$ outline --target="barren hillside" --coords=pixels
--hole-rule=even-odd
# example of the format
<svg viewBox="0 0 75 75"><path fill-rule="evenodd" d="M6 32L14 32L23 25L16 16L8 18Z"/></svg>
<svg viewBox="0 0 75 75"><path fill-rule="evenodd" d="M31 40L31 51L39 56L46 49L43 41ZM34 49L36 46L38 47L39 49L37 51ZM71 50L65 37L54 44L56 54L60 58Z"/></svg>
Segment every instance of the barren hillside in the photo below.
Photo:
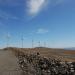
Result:
<svg viewBox="0 0 75 75"><path fill-rule="evenodd" d="M74 50L70 50L58 49L54 48L56 49L52 48L10 48L10 50L13 50L11 51L16 50L17 50L22 52L26 54L34 53L35 54L37 52L39 52L41 56L47 57L51 57L55 58L60 59L63 61L75 61L75 51Z"/></svg>

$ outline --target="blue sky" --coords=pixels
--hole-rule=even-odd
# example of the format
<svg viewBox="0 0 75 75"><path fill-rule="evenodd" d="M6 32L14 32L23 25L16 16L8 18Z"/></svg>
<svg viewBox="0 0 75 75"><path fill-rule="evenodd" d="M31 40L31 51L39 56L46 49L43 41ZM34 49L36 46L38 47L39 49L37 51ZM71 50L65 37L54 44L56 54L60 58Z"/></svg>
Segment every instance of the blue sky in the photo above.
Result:
<svg viewBox="0 0 75 75"><path fill-rule="evenodd" d="M75 0L0 0L0 36L1 34L0 39L0 48L6 47L7 45L7 39L8 41L9 46L18 47L22 47L22 43L21 38L23 35L24 43L24 47L32 47L32 38L34 41L34 47L37 46L38 46L38 42L40 41L41 46L44 46L44 42L45 42L47 47L60 48L71 47L75 47ZM9 37L9 41L8 39Z"/></svg>

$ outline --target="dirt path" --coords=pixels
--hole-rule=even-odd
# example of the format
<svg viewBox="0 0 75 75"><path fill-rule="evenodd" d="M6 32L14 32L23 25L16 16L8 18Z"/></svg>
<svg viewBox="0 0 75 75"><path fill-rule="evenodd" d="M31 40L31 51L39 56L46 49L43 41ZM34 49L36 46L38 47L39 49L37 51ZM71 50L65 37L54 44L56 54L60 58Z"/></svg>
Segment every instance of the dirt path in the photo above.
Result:
<svg viewBox="0 0 75 75"><path fill-rule="evenodd" d="M5 50L1 50L0 53L0 75L21 75L21 71L20 70L17 62L17 58L13 55L11 51L9 50L3 51Z"/></svg>

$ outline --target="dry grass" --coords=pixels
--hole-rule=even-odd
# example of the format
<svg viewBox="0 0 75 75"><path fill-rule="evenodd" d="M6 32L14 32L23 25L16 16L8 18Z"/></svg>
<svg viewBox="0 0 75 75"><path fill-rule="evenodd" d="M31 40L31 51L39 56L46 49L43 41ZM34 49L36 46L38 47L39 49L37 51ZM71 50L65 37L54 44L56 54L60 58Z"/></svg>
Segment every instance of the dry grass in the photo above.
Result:
<svg viewBox="0 0 75 75"><path fill-rule="evenodd" d="M63 53L68 54L70 54L75 55L75 50L67 50Z"/></svg>
<svg viewBox="0 0 75 75"><path fill-rule="evenodd" d="M39 52L41 56L45 57L49 57L47 58L52 57L57 59L61 59L63 61L75 61L75 57L70 56L73 55L75 55L75 51L71 50L73 51L69 50L64 51L66 50L63 49L59 49L47 48L46 48L10 48L13 52L15 49L15 54L17 51L17 54L19 50L20 54L22 52L25 54L29 54L34 53L34 54L38 52Z"/></svg>

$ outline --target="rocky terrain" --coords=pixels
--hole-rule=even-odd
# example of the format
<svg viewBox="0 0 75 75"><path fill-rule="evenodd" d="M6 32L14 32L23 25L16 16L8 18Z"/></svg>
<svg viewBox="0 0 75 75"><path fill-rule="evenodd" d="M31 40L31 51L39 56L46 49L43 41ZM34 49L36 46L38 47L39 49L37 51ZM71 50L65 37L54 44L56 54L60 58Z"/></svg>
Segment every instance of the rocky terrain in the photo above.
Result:
<svg viewBox="0 0 75 75"><path fill-rule="evenodd" d="M18 59L18 63L24 74L25 75L75 75L75 62L62 61L61 59L52 57L51 55L51 57L47 57L41 56L39 52L35 53L26 54L23 52L17 50L16 52L14 49L15 53L15 54Z"/></svg>
<svg viewBox="0 0 75 75"><path fill-rule="evenodd" d="M9 47L11 48L5 48L1 50L0 51L0 74L3 75L75 75L75 51L73 50L56 49L48 48L38 48L40 47L36 48L15 48Z"/></svg>

